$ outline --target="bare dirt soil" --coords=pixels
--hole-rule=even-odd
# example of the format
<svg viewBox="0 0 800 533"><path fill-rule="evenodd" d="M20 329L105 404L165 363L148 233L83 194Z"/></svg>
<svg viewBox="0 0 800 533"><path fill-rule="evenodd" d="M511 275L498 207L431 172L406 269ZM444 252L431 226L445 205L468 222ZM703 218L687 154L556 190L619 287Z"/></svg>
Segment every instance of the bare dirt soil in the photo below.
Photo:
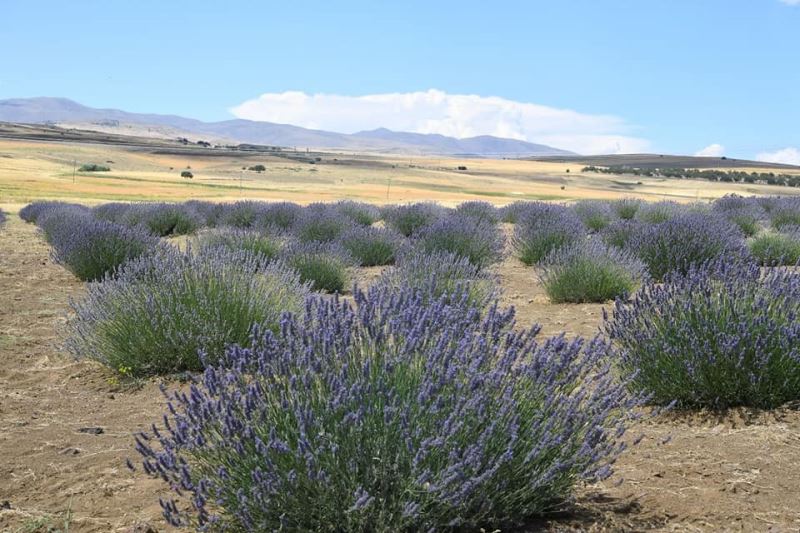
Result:
<svg viewBox="0 0 800 533"><path fill-rule="evenodd" d="M0 531L15 532L55 531L86 532L171 531L161 518L158 498L169 493L162 483L127 470L125 458L136 460L131 435L159 419L164 408L157 381L152 380L135 387L120 387L112 375L94 362L76 362L60 349L69 297L80 297L83 285L49 259L49 248L32 227L13 216L0 232L0 520ZM630 434L645 433L645 439L618 461L617 474L605 483L580 488L576 501L565 513L529 526L525 531L800 531L800 412L788 408L767 412L741 410L725 413L671 413L633 427ZM519 325L543 324L543 334L595 335L601 319L601 305L549 305L532 271L511 258L497 268L505 293L503 302L517 306ZM368 279L376 273L370 271L359 278Z"/></svg>

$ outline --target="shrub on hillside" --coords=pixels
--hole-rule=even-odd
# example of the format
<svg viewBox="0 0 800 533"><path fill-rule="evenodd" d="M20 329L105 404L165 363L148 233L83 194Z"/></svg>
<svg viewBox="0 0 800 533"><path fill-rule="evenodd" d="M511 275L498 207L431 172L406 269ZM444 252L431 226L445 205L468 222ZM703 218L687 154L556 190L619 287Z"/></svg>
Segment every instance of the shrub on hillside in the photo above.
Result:
<svg viewBox="0 0 800 533"><path fill-rule="evenodd" d="M501 260L503 255L505 239L501 229L495 224L471 216L455 213L438 220L416 232L413 245L425 253L440 252L449 252L466 258L473 264L484 267Z"/></svg>
<svg viewBox="0 0 800 533"><path fill-rule="evenodd" d="M412 236L423 228L428 226L446 215L448 210L432 202L423 202L404 205L387 206L383 211L383 218L387 225L407 237Z"/></svg>
<svg viewBox="0 0 800 533"><path fill-rule="evenodd" d="M681 406L722 408L736 406L771 408L800 398L800 324L796 318L800 312L800 274L782 269L772 269L764 275L754 263L743 264L725 260L692 268L687 273L670 275L664 284L651 284L639 292L631 303L617 302L612 317L606 317L605 330L615 344L622 374L631 377L631 389L652 394L653 403L665 404L677 400Z"/></svg>
<svg viewBox="0 0 800 533"><path fill-rule="evenodd" d="M372 227L357 226L344 232L338 240L341 245L361 267L392 265L406 244L402 236L388 229Z"/></svg>
<svg viewBox="0 0 800 533"><path fill-rule="evenodd" d="M300 311L308 291L295 274L284 266L248 252L217 248L195 253L191 250L181 253L170 248L156 254L141 257L125 264L115 278L88 285L86 297L70 303L75 315L68 321L69 337L66 345L74 356L95 359L124 375L139 376L201 370L206 363L216 363L229 343L248 344L252 324L257 323L277 332L281 314L286 311Z"/></svg>
<svg viewBox="0 0 800 533"><path fill-rule="evenodd" d="M343 293L350 283L349 269L355 265L354 259L339 244L318 241L302 242L297 241L288 244L284 249L281 256L285 263L292 269L298 273L301 282L308 283L314 291L333 293Z"/></svg>
<svg viewBox="0 0 800 533"><path fill-rule="evenodd" d="M532 202L520 216L515 226L512 242L513 248L518 258L526 265L532 265L541 261L550 253L555 250L581 240L585 237L585 229L582 223L575 213L564 206L537 202Z"/></svg>
<svg viewBox="0 0 800 533"><path fill-rule="evenodd" d="M572 208L589 231L594 233L598 232L607 226L615 220L616 215L610 204L607 202L591 200L584 200L576 203Z"/></svg>
<svg viewBox="0 0 800 533"><path fill-rule="evenodd" d="M629 241L628 246L647 266L650 274L655 280L662 280L669 273L675 271L685 273L693 266L718 258L736 259L746 257L748 253L741 233L735 225L717 215L709 214L688 213L675 216L662 223L646 225Z"/></svg>
<svg viewBox="0 0 800 533"><path fill-rule="evenodd" d="M748 244L751 253L760 264L765 266L794 265L800 263L800 236L796 233L762 233L751 240Z"/></svg>
<svg viewBox="0 0 800 533"><path fill-rule="evenodd" d="M593 240L558 249L549 254L541 264L540 279L546 293L553 303L600 303L624 297L633 293L647 276L645 265L629 252L606 245L600 241Z"/></svg>
<svg viewBox="0 0 800 533"><path fill-rule="evenodd" d="M127 262L144 255L154 253L160 245L160 240L139 228L131 228L89 216L68 217L60 218L55 229L51 230L50 242L52 246L52 255L55 262L65 267L82 281L98 281L114 273Z"/></svg>
<svg viewBox="0 0 800 533"><path fill-rule="evenodd" d="M164 517L173 525L241 531L433 531L513 528L541 514L561 509L579 482L607 479L619 454L626 448L622 439L642 400L628 394L612 374L605 344L599 340L536 339L537 329L512 332L513 312L492 307L484 312L449 306L446 299L430 299L413 290L391 291L379 286L366 293L357 290L354 303L318 298L310 299L305 315L285 317L279 333L258 333L248 348L230 347L221 365L209 368L192 390L167 393L170 409L161 428L135 439L146 473L166 480L182 501L163 500Z"/></svg>
<svg viewBox="0 0 800 533"><path fill-rule="evenodd" d="M111 170L110 167L98 164L84 164L78 168L78 172L107 172Z"/></svg>

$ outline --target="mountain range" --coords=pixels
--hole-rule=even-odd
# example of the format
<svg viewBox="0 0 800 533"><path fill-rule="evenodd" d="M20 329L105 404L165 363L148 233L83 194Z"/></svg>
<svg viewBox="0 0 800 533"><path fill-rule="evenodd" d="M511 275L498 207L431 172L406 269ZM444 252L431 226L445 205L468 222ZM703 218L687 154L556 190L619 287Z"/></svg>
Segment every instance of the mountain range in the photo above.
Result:
<svg viewBox="0 0 800 533"><path fill-rule="evenodd" d="M422 155L493 157L566 156L574 153L545 145L485 135L461 139L442 135L397 132L382 128L349 134L309 129L293 125L238 119L215 122L208 122L172 115L133 113L115 109L101 109L88 107L66 98L37 97L0 100L0 121L31 124L48 124L114 133L134 134L168 138L182 137L218 143L252 144L291 147Z"/></svg>

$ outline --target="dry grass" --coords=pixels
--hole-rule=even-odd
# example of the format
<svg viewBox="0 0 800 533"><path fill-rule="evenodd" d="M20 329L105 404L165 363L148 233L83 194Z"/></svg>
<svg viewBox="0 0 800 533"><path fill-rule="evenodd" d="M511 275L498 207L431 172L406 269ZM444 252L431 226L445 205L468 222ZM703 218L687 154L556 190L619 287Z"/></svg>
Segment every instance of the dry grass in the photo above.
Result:
<svg viewBox="0 0 800 533"><path fill-rule="evenodd" d="M321 155L322 160L314 164L270 155L232 152L211 156L201 151L179 155L158 154L156 149L82 143L1 139L0 147L0 204L23 204L38 198L74 200L91 203L113 200L185 200L190 198L225 201L247 198L294 201L300 203L350 198L377 203L434 200L449 205L472 199L483 199L499 205L520 199L569 200L633 196L651 200L672 199L685 202L718 197L731 192L742 194L793 194L795 189L762 185L711 183L704 181L629 177L580 172L580 165L524 160L459 159L360 155L330 153ZM72 173L75 163L97 163L111 166L112 172ZM266 165L267 171L260 174L241 169L257 164ZM180 178L180 172L190 166L194 179ZM462 164L469 170L457 171Z"/></svg>

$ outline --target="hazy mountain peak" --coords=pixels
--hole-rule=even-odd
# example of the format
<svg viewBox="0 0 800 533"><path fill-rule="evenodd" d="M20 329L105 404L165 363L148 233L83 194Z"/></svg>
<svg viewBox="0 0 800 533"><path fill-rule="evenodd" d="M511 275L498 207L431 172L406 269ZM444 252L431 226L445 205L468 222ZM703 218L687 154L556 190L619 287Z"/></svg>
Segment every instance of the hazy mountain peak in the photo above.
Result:
<svg viewBox="0 0 800 533"><path fill-rule="evenodd" d="M189 135L229 140L236 143L243 143L378 152L487 157L512 157L566 155L573 153L544 145L484 135L470 138L460 139L437 134L398 132L383 128L348 134L309 129L291 125L235 119L212 123L170 115L132 113L114 109L99 109L85 106L70 99L58 97L36 97L0 100L0 121L24 123L61 123L78 124L87 129L92 129L92 125L101 125L105 129L131 124L164 128Z"/></svg>

